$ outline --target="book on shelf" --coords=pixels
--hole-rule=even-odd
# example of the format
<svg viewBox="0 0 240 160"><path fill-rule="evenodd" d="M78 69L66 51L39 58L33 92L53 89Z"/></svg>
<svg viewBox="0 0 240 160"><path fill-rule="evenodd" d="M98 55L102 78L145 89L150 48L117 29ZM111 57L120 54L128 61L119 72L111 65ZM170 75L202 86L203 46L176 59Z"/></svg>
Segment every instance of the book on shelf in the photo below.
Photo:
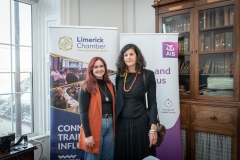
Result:
<svg viewBox="0 0 240 160"><path fill-rule="evenodd" d="M187 19L185 17L183 20L183 31L187 31Z"/></svg>
<svg viewBox="0 0 240 160"><path fill-rule="evenodd" d="M205 62L204 69L203 70L203 74L207 73L206 72L207 65L208 61L208 58Z"/></svg>
<svg viewBox="0 0 240 160"><path fill-rule="evenodd" d="M187 18L187 31L190 31L190 18Z"/></svg>
<svg viewBox="0 0 240 160"><path fill-rule="evenodd" d="M227 74L228 74L229 66L229 57L227 57L224 59L225 67L224 73Z"/></svg>
<svg viewBox="0 0 240 160"><path fill-rule="evenodd" d="M206 19L207 15L207 11L205 11L207 10L203 11L203 27L204 29L207 28L207 24L206 26L207 22L207 17Z"/></svg>
<svg viewBox="0 0 240 160"><path fill-rule="evenodd" d="M184 67L185 63L184 59L183 61L182 59L181 65L179 70L179 74L182 74L182 71Z"/></svg>
<svg viewBox="0 0 240 160"><path fill-rule="evenodd" d="M189 38L185 36L184 39L184 52L189 52Z"/></svg>
<svg viewBox="0 0 240 160"><path fill-rule="evenodd" d="M229 57L229 72L228 70L229 74L233 74L234 73L234 69L233 56Z"/></svg>
<svg viewBox="0 0 240 160"><path fill-rule="evenodd" d="M200 65L199 70L199 74L203 74L204 66L202 65Z"/></svg>
<svg viewBox="0 0 240 160"><path fill-rule="evenodd" d="M211 12L211 27L215 27L215 11L213 9Z"/></svg>
<svg viewBox="0 0 240 160"><path fill-rule="evenodd" d="M210 73L209 72L209 71L211 64L211 59L208 59L207 65L206 74Z"/></svg>
<svg viewBox="0 0 240 160"><path fill-rule="evenodd" d="M211 26L211 12L212 11L208 10L206 12L206 28L210 28Z"/></svg>
<svg viewBox="0 0 240 160"><path fill-rule="evenodd" d="M184 40L179 40L178 43L178 49L179 53L185 52L184 51Z"/></svg>
<svg viewBox="0 0 240 160"><path fill-rule="evenodd" d="M210 50L214 50L215 48L215 42L214 35L214 31L211 31L210 36Z"/></svg>
<svg viewBox="0 0 240 160"><path fill-rule="evenodd" d="M227 71L227 58L222 58L223 63L222 61L223 65L222 70L222 74L227 74L226 69Z"/></svg>
<svg viewBox="0 0 240 160"><path fill-rule="evenodd" d="M218 62L218 70L217 74L221 74L221 59L219 57Z"/></svg>
<svg viewBox="0 0 240 160"><path fill-rule="evenodd" d="M204 34L200 34L200 41L199 39L200 45L200 51L204 51Z"/></svg>
<svg viewBox="0 0 240 160"><path fill-rule="evenodd" d="M177 23L177 31L179 34L180 30L180 25L178 21Z"/></svg>
<svg viewBox="0 0 240 160"><path fill-rule="evenodd" d="M220 10L220 26L224 26L224 11L221 7Z"/></svg>
<svg viewBox="0 0 240 160"><path fill-rule="evenodd" d="M177 41L179 42L179 53L185 52L184 51L184 40L180 39L182 40Z"/></svg>
<svg viewBox="0 0 240 160"><path fill-rule="evenodd" d="M227 50L232 49L233 49L233 32L226 32L225 35L225 45Z"/></svg>
<svg viewBox="0 0 240 160"><path fill-rule="evenodd" d="M215 43L215 50L220 50L221 48L221 35L222 34L218 33L214 35Z"/></svg>
<svg viewBox="0 0 240 160"><path fill-rule="evenodd" d="M228 7L224 7L224 23L225 27L227 25L229 25L229 8Z"/></svg>
<svg viewBox="0 0 240 160"><path fill-rule="evenodd" d="M218 74L218 59L215 59L214 72L214 74Z"/></svg>
<svg viewBox="0 0 240 160"><path fill-rule="evenodd" d="M182 63L181 59L178 59L178 70L179 72L181 65L181 61Z"/></svg>
<svg viewBox="0 0 240 160"><path fill-rule="evenodd" d="M199 22L199 28L202 29L203 29L203 14L201 14L199 18L200 19Z"/></svg>
<svg viewBox="0 0 240 160"><path fill-rule="evenodd" d="M184 63L184 65L181 71L180 70L180 74L188 74L189 72L188 71L190 68L190 63L191 62L187 61Z"/></svg>
<svg viewBox="0 0 240 160"><path fill-rule="evenodd" d="M183 22L181 21L177 23L177 32L182 32L183 30Z"/></svg>
<svg viewBox="0 0 240 160"><path fill-rule="evenodd" d="M208 74L209 72L211 61L211 59L207 59L205 63L204 70L203 69L203 74Z"/></svg>
<svg viewBox="0 0 240 160"><path fill-rule="evenodd" d="M204 51L209 51L211 47L210 48L211 42L211 36L209 35L204 35Z"/></svg>
<svg viewBox="0 0 240 160"><path fill-rule="evenodd" d="M181 52L184 52L184 40L185 39L181 40Z"/></svg>
<svg viewBox="0 0 240 160"><path fill-rule="evenodd" d="M216 33L215 36L215 50L221 50L225 49L225 33Z"/></svg>
<svg viewBox="0 0 240 160"><path fill-rule="evenodd" d="M220 25L220 10L217 8L215 11L215 27L219 27Z"/></svg>
<svg viewBox="0 0 240 160"><path fill-rule="evenodd" d="M215 63L215 59L212 59L211 68L211 74L214 74L214 70L215 68L214 67Z"/></svg>
<svg viewBox="0 0 240 160"><path fill-rule="evenodd" d="M171 22L170 23L170 33L176 33L177 31L177 22L175 21Z"/></svg>
<svg viewBox="0 0 240 160"><path fill-rule="evenodd" d="M229 24L232 25L234 24L234 9L232 5L229 10Z"/></svg>
<svg viewBox="0 0 240 160"><path fill-rule="evenodd" d="M185 68L186 70L187 62L184 62L184 65L180 72L182 74L184 74Z"/></svg>
<svg viewBox="0 0 240 160"><path fill-rule="evenodd" d="M203 28L210 28L211 24L211 12L209 10L205 10L204 12L203 10Z"/></svg>
<svg viewBox="0 0 240 160"><path fill-rule="evenodd" d="M225 32L224 32L220 34L221 38L220 36L220 49L223 50L224 50L226 46L225 43Z"/></svg>
<svg viewBox="0 0 240 160"><path fill-rule="evenodd" d="M190 74L190 62L189 60L187 64L189 65L187 65L184 73L186 74Z"/></svg>
<svg viewBox="0 0 240 160"><path fill-rule="evenodd" d="M224 74L224 59L222 58L220 58L220 74Z"/></svg>

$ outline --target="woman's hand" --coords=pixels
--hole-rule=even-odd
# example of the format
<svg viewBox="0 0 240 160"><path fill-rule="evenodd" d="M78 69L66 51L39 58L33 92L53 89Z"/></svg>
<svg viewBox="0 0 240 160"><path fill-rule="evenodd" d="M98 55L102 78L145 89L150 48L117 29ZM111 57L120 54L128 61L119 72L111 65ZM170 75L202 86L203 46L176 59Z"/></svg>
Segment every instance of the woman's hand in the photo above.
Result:
<svg viewBox="0 0 240 160"><path fill-rule="evenodd" d="M151 128L149 132L149 139L150 143L149 147L150 147L154 144L156 144L158 136L157 138L157 128L156 124L153 124L152 123Z"/></svg>
<svg viewBox="0 0 240 160"><path fill-rule="evenodd" d="M93 136L88 136L90 137L85 138L86 146L92 148L95 143L94 142Z"/></svg>

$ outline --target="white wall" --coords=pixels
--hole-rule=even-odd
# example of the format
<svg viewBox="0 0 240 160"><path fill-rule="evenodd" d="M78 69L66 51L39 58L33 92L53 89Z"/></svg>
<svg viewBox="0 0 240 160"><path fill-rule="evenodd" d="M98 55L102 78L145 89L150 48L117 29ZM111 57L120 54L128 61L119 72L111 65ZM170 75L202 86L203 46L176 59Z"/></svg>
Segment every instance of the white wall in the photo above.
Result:
<svg viewBox="0 0 240 160"><path fill-rule="evenodd" d="M153 5L153 0L134 0L136 1L135 6L136 10L135 12L136 16L135 21L135 29L134 33L155 33L155 9L150 5Z"/></svg>
<svg viewBox="0 0 240 160"><path fill-rule="evenodd" d="M155 10L151 5L153 4L153 0L79 0L38 0L38 13L36 18L39 32L36 33L38 41L36 41L37 45L36 51L39 55L36 59L42 59L35 63L39 66L34 72L40 74L35 78L41 78L39 83L35 86L36 90L42 90L39 96L40 97L35 106L39 106L36 109L37 114L35 115L35 124L37 132L41 134L49 135L50 131L49 104L49 70L48 35L48 27L55 25L89 26L114 27L118 28L119 33L155 33ZM46 159L50 159L50 150L49 137L38 138L38 140L42 142L43 150L43 154ZM41 148L38 144L39 149L35 151L35 160L39 159L41 152ZM44 118L39 118L44 116Z"/></svg>
<svg viewBox="0 0 240 160"><path fill-rule="evenodd" d="M66 25L89 26L112 27L117 27L120 33L155 33L155 10L151 5L153 4L153 0L103 0L99 1L95 0L63 0L62 13L62 25Z"/></svg>

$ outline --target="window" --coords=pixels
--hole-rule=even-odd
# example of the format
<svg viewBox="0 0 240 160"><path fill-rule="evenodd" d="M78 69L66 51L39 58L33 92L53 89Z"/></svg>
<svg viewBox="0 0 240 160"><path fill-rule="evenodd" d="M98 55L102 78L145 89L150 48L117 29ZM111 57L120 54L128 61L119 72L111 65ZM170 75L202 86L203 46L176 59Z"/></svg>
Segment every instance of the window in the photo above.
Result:
<svg viewBox="0 0 240 160"><path fill-rule="evenodd" d="M0 60L0 134L7 134L10 132L14 132L18 135L32 133L33 131L33 90L32 88L33 80L32 51L32 6L28 4L11 0L1 0L0 3Z"/></svg>

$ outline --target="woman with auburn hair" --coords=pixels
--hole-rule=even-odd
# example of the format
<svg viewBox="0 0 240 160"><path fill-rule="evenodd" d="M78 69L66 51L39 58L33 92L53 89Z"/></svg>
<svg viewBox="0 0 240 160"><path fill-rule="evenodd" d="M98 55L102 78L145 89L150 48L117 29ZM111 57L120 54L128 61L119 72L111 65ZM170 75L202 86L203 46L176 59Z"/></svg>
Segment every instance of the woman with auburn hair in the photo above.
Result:
<svg viewBox="0 0 240 160"><path fill-rule="evenodd" d="M89 62L87 70L86 79L81 88L79 95L79 105L81 124L80 131L80 135L78 143L78 148L85 150L84 160L88 160L114 160L114 135L115 127L114 123L115 117L115 102L114 89L108 75L106 62L100 57L94 57Z"/></svg>
<svg viewBox="0 0 240 160"><path fill-rule="evenodd" d="M136 45L132 44L126 44L122 49L120 53L116 64L117 68L116 85L116 124L117 128L116 130L115 153L115 160L141 160L151 155L156 157L156 150L154 146L157 141L157 114L156 91L156 85L154 72L149 70L145 69L146 63L144 58L140 50ZM148 92L148 109L146 108L145 93Z"/></svg>

